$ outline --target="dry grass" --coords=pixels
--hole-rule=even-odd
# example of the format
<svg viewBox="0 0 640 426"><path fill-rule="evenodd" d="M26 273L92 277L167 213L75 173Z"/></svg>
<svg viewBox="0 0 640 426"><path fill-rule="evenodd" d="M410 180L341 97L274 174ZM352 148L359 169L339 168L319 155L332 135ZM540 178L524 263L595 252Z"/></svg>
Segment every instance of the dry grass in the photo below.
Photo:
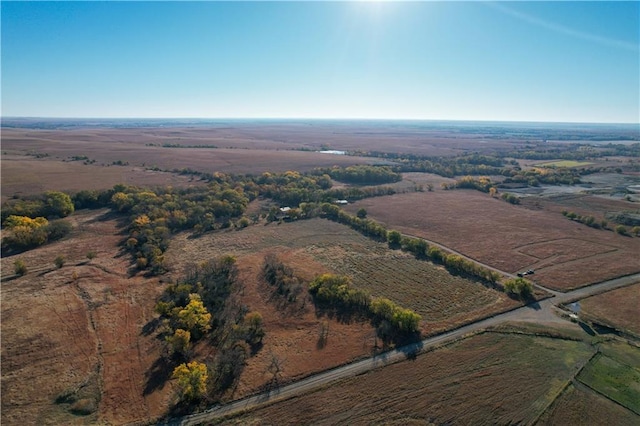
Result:
<svg viewBox="0 0 640 426"><path fill-rule="evenodd" d="M331 385L323 389L262 408L223 422L227 424L362 424L387 423L393 418L392 424L528 424L541 415L571 379L580 365L591 357L593 350L587 343L540 337L494 333L485 333L419 356L413 361L406 361Z"/></svg>
<svg viewBox="0 0 640 426"><path fill-rule="evenodd" d="M593 229L568 220L560 214L542 209L538 210L512 205L479 192L467 190L439 191L403 194L362 200L346 208L353 213L364 206L370 217L383 223L389 228L435 241L452 248L470 257L505 271L512 272L531 268L536 270L535 280L552 288L566 290L640 271L640 263L636 254L640 251L640 239L620 236L612 232Z"/></svg>
<svg viewBox="0 0 640 426"><path fill-rule="evenodd" d="M554 425L600 425L607 424L630 425L637 424L640 420L640 416L638 416L631 411L607 399L594 394L591 390L581 385L576 386L570 384L560 397L556 400L552 406L539 420L536 424L553 426Z"/></svg>
<svg viewBox="0 0 640 426"><path fill-rule="evenodd" d="M640 282L632 285L587 298L580 301L581 310L580 314L587 319L606 325L632 335L640 336Z"/></svg>
<svg viewBox="0 0 640 426"><path fill-rule="evenodd" d="M121 255L117 244L122 238L114 220L101 220L102 211L76 213L71 219L75 224L75 231L70 238L16 256L2 257L2 271L5 278L13 272L12 265L16 258L24 259L29 270L25 276L4 281L2 287L2 424L61 424L106 422L119 424L152 419L165 412L171 387L158 388L144 396L147 371L160 354L161 344L154 337L141 334L142 327L153 317L153 303L161 289L157 280L128 276L129 257ZM97 404L97 412L87 416L71 415L72 403L54 404L56 398L73 393L84 408ZM53 259L60 254L66 256L66 265L60 269L54 268ZM88 262L86 252L94 250L98 257Z"/></svg>
<svg viewBox="0 0 640 426"><path fill-rule="evenodd" d="M507 310L520 304L501 293L462 277L449 274L445 269L397 250L390 250L386 244L374 242L343 225L320 219L314 219L290 223L253 226L242 230L212 234L190 241L186 235L177 236L169 251L168 259L176 266L188 260L199 261L223 254L237 255L240 263L246 263L249 256L256 265L251 267L257 270L265 253L272 251L277 252L293 267L296 273L308 280L320 273L331 272L349 276L356 287L367 290L372 296L386 297L405 307L413 309L424 317L423 332L428 333L440 332L476 319Z"/></svg>
<svg viewBox="0 0 640 426"><path fill-rule="evenodd" d="M2 157L2 203L14 195L23 196L37 194L52 190L74 192L82 190L108 189L119 183L138 186L161 186L170 185L176 187L184 187L204 184L203 182L188 176L183 176L171 173L147 170L141 167L123 166L101 166L93 164L86 165L81 162L66 162L48 159L38 159L26 156L11 155Z"/></svg>

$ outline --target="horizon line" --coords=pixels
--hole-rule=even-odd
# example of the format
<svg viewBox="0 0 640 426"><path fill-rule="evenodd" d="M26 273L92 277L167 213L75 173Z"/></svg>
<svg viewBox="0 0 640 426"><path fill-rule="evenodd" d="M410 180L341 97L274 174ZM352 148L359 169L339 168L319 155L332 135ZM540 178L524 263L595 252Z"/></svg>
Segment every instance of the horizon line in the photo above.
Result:
<svg viewBox="0 0 640 426"><path fill-rule="evenodd" d="M583 124L606 125L636 125L640 126L640 122L594 121L557 121L523 120L477 119L454 119L432 118L392 118L370 117L263 117L169 117L112 117L88 116L84 117L80 116L0 116L0 121L7 119L36 119L59 120L254 120L305 121L303 120L316 121L378 121L433 122L464 122L487 123L520 123L543 124Z"/></svg>

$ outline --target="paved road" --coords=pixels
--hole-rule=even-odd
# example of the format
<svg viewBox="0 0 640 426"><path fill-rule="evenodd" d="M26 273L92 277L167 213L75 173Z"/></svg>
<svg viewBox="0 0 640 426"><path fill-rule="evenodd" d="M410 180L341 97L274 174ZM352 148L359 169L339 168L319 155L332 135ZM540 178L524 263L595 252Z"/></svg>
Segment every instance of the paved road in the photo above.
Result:
<svg viewBox="0 0 640 426"><path fill-rule="evenodd" d="M317 374L274 390L246 398L221 406L217 406L203 412L168 421L164 425L197 425L231 413L254 408L264 403L295 396L331 382L353 376L400 361L423 350L451 341L477 331L509 321L516 321L549 322L562 321L553 312L557 305L621 287L640 281L640 273L607 281L575 290L565 293L552 292L554 297L509 311L456 329L401 348Z"/></svg>

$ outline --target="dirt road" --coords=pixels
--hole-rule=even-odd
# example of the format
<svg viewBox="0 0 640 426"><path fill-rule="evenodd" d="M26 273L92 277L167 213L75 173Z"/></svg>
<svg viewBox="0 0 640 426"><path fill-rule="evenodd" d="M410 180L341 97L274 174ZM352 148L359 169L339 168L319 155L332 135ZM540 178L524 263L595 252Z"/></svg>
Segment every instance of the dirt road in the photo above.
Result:
<svg viewBox="0 0 640 426"><path fill-rule="evenodd" d="M221 406L217 406L203 412L168 421L164 425L198 425L219 417L243 410L251 409L276 400L289 398L340 379L350 377L406 359L411 356L417 355L420 351L454 340L474 332L509 321L529 321L539 323L565 321L553 312L560 304L579 299L635 283L640 280L640 273L619 278L564 293L552 292L554 297L530 304L462 327L382 354L320 373L282 387Z"/></svg>

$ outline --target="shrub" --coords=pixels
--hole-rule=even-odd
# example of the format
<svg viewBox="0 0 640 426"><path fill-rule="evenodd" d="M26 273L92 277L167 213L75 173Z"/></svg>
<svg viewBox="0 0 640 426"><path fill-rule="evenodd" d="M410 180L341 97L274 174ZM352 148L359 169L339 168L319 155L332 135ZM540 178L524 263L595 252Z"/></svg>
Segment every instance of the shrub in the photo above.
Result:
<svg viewBox="0 0 640 426"><path fill-rule="evenodd" d="M517 278L515 279L511 279L504 283L504 287L505 291L510 294L518 297L522 299L526 299L530 298L533 294L533 286L531 282L525 279L521 278Z"/></svg>
<svg viewBox="0 0 640 426"><path fill-rule="evenodd" d="M615 229L615 232L620 235L628 235L626 227L623 225L617 225Z"/></svg>
<svg viewBox="0 0 640 426"><path fill-rule="evenodd" d="M24 261L20 259L19 259L14 262L14 270L16 275L22 276L26 274L27 273L27 269L26 265Z"/></svg>
<svg viewBox="0 0 640 426"><path fill-rule="evenodd" d="M59 255L54 259L54 263L57 268L59 269L63 267L65 263L65 257L61 255Z"/></svg>
<svg viewBox="0 0 640 426"><path fill-rule="evenodd" d="M72 224L65 220L58 220L53 222L52 222L45 226L45 231L47 232L49 241L53 241L58 240L65 237L70 233L72 229Z"/></svg>
<svg viewBox="0 0 640 426"><path fill-rule="evenodd" d="M399 231L392 230L388 231L387 235L388 245L392 247L396 247L400 246L402 240L402 236Z"/></svg>

